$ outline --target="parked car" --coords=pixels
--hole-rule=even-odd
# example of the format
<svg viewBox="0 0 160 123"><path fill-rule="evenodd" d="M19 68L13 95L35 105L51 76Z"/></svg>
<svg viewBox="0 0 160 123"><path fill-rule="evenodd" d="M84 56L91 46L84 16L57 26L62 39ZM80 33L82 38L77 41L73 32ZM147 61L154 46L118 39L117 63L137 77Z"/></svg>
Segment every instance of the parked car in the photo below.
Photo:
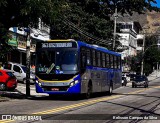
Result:
<svg viewBox="0 0 160 123"><path fill-rule="evenodd" d="M14 90L17 86L17 80L15 76L14 77L13 73L5 70L0 70L0 90Z"/></svg>
<svg viewBox="0 0 160 123"><path fill-rule="evenodd" d="M25 83L26 83L26 66L19 64L11 62L6 63L8 64L4 64L4 66L3 66L5 70L7 70L13 72L13 73L16 77L18 81ZM30 75L30 83L34 83L35 79L35 76L31 70Z"/></svg>
<svg viewBox="0 0 160 123"><path fill-rule="evenodd" d="M134 77L138 76L135 74L129 74L130 78L130 82L131 81L135 78Z"/></svg>
<svg viewBox="0 0 160 123"><path fill-rule="evenodd" d="M139 86L144 86L145 88L148 87L148 78L146 76L142 75L137 75L133 78L132 83L132 88Z"/></svg>
<svg viewBox="0 0 160 123"><path fill-rule="evenodd" d="M126 77L123 77L122 75L122 86L126 86L127 85L127 81Z"/></svg>

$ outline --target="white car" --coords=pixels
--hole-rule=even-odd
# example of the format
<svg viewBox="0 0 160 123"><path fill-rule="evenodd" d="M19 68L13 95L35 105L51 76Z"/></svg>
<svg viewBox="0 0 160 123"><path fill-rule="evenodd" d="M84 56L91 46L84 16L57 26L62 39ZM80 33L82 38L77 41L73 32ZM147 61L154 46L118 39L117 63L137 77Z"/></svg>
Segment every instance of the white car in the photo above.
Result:
<svg viewBox="0 0 160 123"><path fill-rule="evenodd" d="M9 62L3 66L4 69L10 71L16 76L17 80L22 82L25 83L26 83L26 66L16 63L10 62ZM35 79L35 76L31 70L30 75L30 83L34 83Z"/></svg>

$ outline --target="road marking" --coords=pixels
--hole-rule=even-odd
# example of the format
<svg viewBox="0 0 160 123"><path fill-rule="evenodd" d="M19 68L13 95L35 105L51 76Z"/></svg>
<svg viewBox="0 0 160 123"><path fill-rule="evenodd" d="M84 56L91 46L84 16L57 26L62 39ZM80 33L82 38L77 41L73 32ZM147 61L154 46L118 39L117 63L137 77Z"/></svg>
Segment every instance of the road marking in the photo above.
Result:
<svg viewBox="0 0 160 123"><path fill-rule="evenodd" d="M72 105L68 105L68 106L61 107L54 109L44 111L33 113L34 114L44 114L48 113L46 114L58 112L69 109L76 108L81 106L95 104L95 103L109 100L121 97L124 95L113 95L113 96L102 98L94 100L92 100L85 102L80 103ZM147 88L145 89L144 89L132 92L128 93L125 94L134 94L146 91L147 90L151 88Z"/></svg>
<svg viewBox="0 0 160 123"><path fill-rule="evenodd" d="M0 120L0 123L5 123L14 122L14 120Z"/></svg>
<svg viewBox="0 0 160 123"><path fill-rule="evenodd" d="M46 114L53 113L65 110L75 108L82 106L94 104L98 102L104 101L112 99L118 98L124 95L114 95L116 96L112 96L99 99L87 101L88 102L84 102L76 104L65 106L54 109L44 111L33 113L34 114L45 114L48 113Z"/></svg>
<svg viewBox="0 0 160 123"><path fill-rule="evenodd" d="M126 93L127 94L136 94L142 92L143 92L150 89L151 88L146 88L144 89L132 92Z"/></svg>
<svg viewBox="0 0 160 123"><path fill-rule="evenodd" d="M123 95L113 95L109 97L99 98L101 99L90 100L88 101L75 104L61 107L49 110L39 112L33 113L32 114L32 115L36 115L49 114L63 111L71 109L80 107L88 105L95 104L99 102L105 101L118 98L121 97L125 96ZM126 93L127 94L135 94L143 92L147 90L153 89L156 88L160 88L160 86L154 86L152 87L143 89L132 92ZM12 122L15 120L0 120L0 123L5 123Z"/></svg>

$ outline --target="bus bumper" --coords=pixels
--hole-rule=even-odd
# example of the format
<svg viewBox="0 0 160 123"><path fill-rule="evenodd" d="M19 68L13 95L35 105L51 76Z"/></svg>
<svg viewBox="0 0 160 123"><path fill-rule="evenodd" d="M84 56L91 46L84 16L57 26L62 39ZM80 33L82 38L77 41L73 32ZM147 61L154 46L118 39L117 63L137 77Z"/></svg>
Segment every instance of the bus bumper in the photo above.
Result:
<svg viewBox="0 0 160 123"><path fill-rule="evenodd" d="M80 82L70 87L65 91L51 91L53 90L49 91L44 90L44 88L39 86L39 84L37 83L35 83L36 91L37 93L41 93L54 94L80 94L81 92L81 86Z"/></svg>

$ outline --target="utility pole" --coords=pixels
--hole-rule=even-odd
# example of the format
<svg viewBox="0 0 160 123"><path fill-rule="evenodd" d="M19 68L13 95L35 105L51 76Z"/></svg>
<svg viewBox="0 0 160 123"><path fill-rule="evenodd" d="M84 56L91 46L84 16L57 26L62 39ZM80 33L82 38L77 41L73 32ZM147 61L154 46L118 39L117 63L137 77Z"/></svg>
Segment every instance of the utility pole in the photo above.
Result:
<svg viewBox="0 0 160 123"><path fill-rule="evenodd" d="M113 52L115 50L115 46L116 38L116 30L117 18L118 14L117 13L117 4L115 7L114 20L114 32L113 37L114 35L113 40Z"/></svg>
<svg viewBox="0 0 160 123"><path fill-rule="evenodd" d="M31 44L30 40L31 42L30 35L30 28L27 28L23 30L26 32L26 38L27 42L26 47L26 97L29 97L30 95L30 42Z"/></svg>
<svg viewBox="0 0 160 123"><path fill-rule="evenodd" d="M144 33L143 37L144 35L143 40L142 52L142 56L141 69L141 75L143 75L144 62L144 57L143 59L145 45L145 35Z"/></svg>

